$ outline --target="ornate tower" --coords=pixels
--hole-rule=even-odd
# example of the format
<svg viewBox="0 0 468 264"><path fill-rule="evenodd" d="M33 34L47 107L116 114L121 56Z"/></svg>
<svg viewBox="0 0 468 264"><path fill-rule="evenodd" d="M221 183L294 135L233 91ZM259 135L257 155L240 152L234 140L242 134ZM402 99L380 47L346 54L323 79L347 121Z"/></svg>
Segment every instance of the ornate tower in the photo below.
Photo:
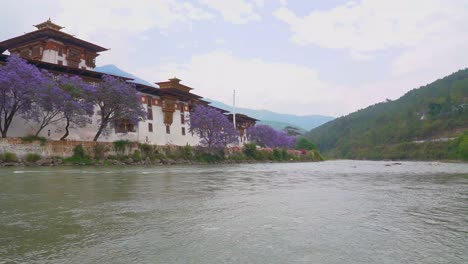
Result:
<svg viewBox="0 0 468 264"><path fill-rule="evenodd" d="M12 54L19 54L21 57L33 60L37 60L50 63L76 68L91 70L95 67L95 58L99 56L98 52L106 51L107 49L86 41L80 39L61 31L64 27L58 25L49 20L34 26L38 29L23 35L0 42L0 46L7 50Z"/></svg>

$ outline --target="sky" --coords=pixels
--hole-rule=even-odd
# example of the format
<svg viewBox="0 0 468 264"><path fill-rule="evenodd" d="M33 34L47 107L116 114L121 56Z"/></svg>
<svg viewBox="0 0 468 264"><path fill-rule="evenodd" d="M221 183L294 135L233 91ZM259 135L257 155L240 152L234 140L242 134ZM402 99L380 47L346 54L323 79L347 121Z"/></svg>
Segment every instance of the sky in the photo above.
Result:
<svg viewBox="0 0 468 264"><path fill-rule="evenodd" d="M364 0L360 1L310 0L124 0L77 1L61 0L1 0L2 14L0 18L0 39L4 40L34 30L32 26L51 18L53 22L65 27L64 31L77 37L110 49L97 57L97 65L113 64L152 83L166 80L175 76L184 84L194 88L193 93L228 104L232 104L232 92L236 89L236 102L238 106L300 115L317 114L338 117L388 99L395 100L412 89L422 86L468 66L468 0Z"/></svg>

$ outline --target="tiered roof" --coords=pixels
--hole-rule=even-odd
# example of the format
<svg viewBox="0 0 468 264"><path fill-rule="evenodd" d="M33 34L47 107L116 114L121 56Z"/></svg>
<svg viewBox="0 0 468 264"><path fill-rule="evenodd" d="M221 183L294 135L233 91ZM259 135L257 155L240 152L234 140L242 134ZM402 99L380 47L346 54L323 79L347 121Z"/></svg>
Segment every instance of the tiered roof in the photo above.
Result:
<svg viewBox="0 0 468 264"><path fill-rule="evenodd" d="M69 43L86 49L93 52L100 52L107 51L108 49L86 41L79 39L72 35L60 31L63 27L51 22L50 19L45 22L35 25L38 29L20 36L16 37L0 42L0 52L3 46L4 50L26 45L32 42L40 40L55 39L61 41L65 43Z"/></svg>

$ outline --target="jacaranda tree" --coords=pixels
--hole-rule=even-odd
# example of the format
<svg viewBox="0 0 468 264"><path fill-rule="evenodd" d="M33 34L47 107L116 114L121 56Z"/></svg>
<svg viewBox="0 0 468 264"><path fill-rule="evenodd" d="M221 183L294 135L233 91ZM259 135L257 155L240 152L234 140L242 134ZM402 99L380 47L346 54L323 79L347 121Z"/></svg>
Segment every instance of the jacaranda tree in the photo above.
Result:
<svg viewBox="0 0 468 264"><path fill-rule="evenodd" d="M33 111L32 106L33 102L36 97L37 91L42 89L46 82L46 80L41 72L34 66L29 64L24 60L13 54L8 59L6 65L0 67L0 131L3 138L7 137L8 130L12 122L17 115L32 117L37 118L37 112Z"/></svg>
<svg viewBox="0 0 468 264"><path fill-rule="evenodd" d="M115 121L120 120L127 120L136 125L138 121L146 119L147 114L140 103L134 84L129 83L122 79L107 75L103 75L103 82L96 84L93 90L89 95L89 99L98 107L99 123L99 128L93 140L96 142L104 130Z"/></svg>
<svg viewBox="0 0 468 264"><path fill-rule="evenodd" d="M271 127L267 125L257 125L247 129L247 136L249 140L255 143L260 146L274 148L287 148L289 149L294 147L296 139L297 138L293 136L289 136L286 132L276 130Z"/></svg>
<svg viewBox="0 0 468 264"><path fill-rule="evenodd" d="M26 118L33 121L38 124L38 128L36 131L35 136L38 136L41 131L46 127L51 124L56 123L64 119L63 113L64 109L64 102L68 101L70 98L69 94L62 90L54 79L54 75L46 71L42 71L42 74L45 79L45 85L36 88L35 95L32 104L32 111L33 115L26 116Z"/></svg>
<svg viewBox="0 0 468 264"><path fill-rule="evenodd" d="M92 100L90 100L90 95L93 94L94 89L91 85L85 82L79 76L73 76L61 75L56 77L56 81L61 90L68 94L68 100L63 102L63 116L65 120L65 133L60 140L65 140L69 134L69 130L70 126L83 127L91 122L91 118L94 113L94 106Z"/></svg>
<svg viewBox="0 0 468 264"><path fill-rule="evenodd" d="M200 139L201 146L205 146L210 149L223 148L229 144L238 142L238 131L234 128L233 124L229 122L228 118L221 112L212 107L200 105L196 105L190 113L190 127L189 131L196 134Z"/></svg>

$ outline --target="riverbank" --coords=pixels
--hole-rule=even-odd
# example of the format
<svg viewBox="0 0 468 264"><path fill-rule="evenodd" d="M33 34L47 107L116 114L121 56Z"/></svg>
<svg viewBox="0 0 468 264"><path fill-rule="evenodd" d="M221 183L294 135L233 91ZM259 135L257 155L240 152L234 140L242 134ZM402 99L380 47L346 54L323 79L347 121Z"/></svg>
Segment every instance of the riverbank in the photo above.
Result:
<svg viewBox="0 0 468 264"><path fill-rule="evenodd" d="M120 166L129 165L183 165L217 163L222 164L288 162L301 162L322 161L323 159L318 150L296 150L261 148L253 144L246 144L242 146L235 146L222 149L209 149L201 147L168 145L162 146L143 144L128 141L102 142L62 141L48 141L42 138L30 138L9 138L0 140L0 167L21 166L52 166L75 165L104 166L116 165Z"/></svg>

